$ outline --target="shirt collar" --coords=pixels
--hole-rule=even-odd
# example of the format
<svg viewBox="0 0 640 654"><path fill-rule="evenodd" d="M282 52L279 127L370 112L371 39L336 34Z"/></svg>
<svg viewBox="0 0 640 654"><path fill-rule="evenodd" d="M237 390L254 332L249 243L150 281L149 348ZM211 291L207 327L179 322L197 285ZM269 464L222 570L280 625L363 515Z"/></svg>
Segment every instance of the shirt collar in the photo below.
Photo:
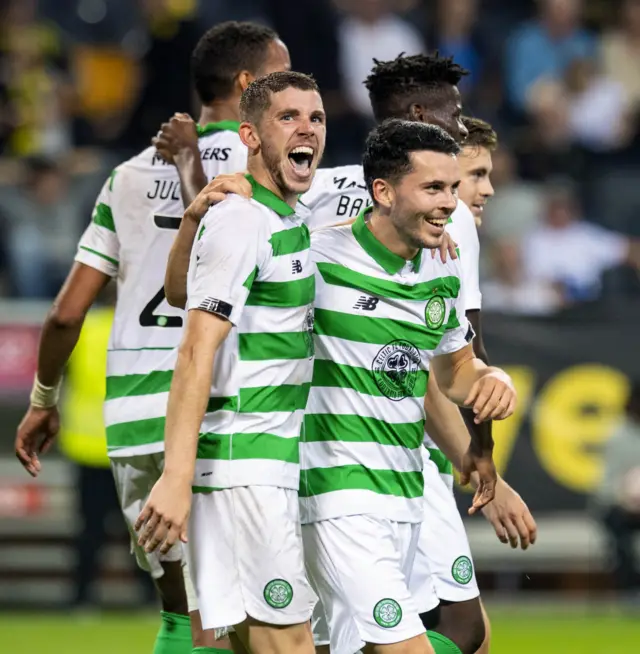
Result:
<svg viewBox="0 0 640 654"><path fill-rule="evenodd" d="M290 216L295 214L295 210L290 207L287 203L271 191L257 182L252 175L246 175L247 180L250 182L253 192L252 199L262 204L275 212L282 217Z"/></svg>
<svg viewBox="0 0 640 654"><path fill-rule="evenodd" d="M206 136L214 132L221 131L227 131L238 132L239 130L240 122L231 120L223 120L223 121L207 123L205 126L196 125L197 133L199 138Z"/></svg>
<svg viewBox="0 0 640 654"><path fill-rule="evenodd" d="M362 248L389 274L397 274L406 265L406 260L402 257L392 252L377 239L366 224L366 215L371 213L374 207L369 207L360 213L352 227L354 236ZM420 269L422 250L421 248L411 262L415 273Z"/></svg>

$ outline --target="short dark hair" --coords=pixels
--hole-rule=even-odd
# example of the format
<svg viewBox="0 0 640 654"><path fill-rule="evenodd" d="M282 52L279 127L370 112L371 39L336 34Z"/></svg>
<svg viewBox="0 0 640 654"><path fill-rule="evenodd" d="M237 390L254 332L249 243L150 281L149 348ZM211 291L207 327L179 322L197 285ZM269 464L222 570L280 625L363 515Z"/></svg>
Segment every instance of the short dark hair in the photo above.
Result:
<svg viewBox="0 0 640 654"><path fill-rule="evenodd" d="M271 73L255 80L245 89L240 101L240 112L241 120L256 123L271 103L271 95L285 90L289 88L293 88L305 91L319 91L318 85L312 76L294 71L284 71Z"/></svg>
<svg viewBox="0 0 640 654"><path fill-rule="evenodd" d="M430 91L439 89L443 86L456 86L464 76L468 75L468 71L455 63L451 57L441 57L436 50L432 54L407 56L402 53L393 61L381 62L374 58L374 66L365 83L376 120L380 121L390 118L406 118L408 106L416 98Z"/></svg>
<svg viewBox="0 0 640 654"><path fill-rule="evenodd" d="M410 155L413 152L428 150L449 155L456 155L460 153L460 147L454 139L441 128L434 125L398 119L389 119L377 126L367 137L363 159L364 178L370 195L373 199L373 183L375 179L385 179L394 183L412 170Z"/></svg>
<svg viewBox="0 0 640 654"><path fill-rule="evenodd" d="M278 36L276 32L265 26L250 22L229 21L217 25L210 29L200 38L191 56L191 71L194 85L200 99L205 105L216 99L225 98L231 94L236 76L244 70L257 74L264 62L267 48Z"/></svg>
<svg viewBox="0 0 640 654"><path fill-rule="evenodd" d="M465 147L485 148L493 152L498 146L498 139L497 134L490 124L480 119L471 117L463 116L461 120L469 133L462 145Z"/></svg>

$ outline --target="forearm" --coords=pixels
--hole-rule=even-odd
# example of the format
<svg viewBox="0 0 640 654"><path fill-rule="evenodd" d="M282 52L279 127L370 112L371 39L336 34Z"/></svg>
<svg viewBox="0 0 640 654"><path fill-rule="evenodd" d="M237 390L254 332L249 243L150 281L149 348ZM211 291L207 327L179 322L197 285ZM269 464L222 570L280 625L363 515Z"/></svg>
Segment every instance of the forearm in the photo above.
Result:
<svg viewBox="0 0 640 654"><path fill-rule="evenodd" d="M47 317L41 332L38 355L37 374L38 380L43 386L53 387L60 381L65 367L78 341L82 328L84 317L80 320L66 322L57 318L55 305Z"/></svg>
<svg viewBox="0 0 640 654"><path fill-rule="evenodd" d="M175 240L169 254L165 276L165 295L170 305L175 307L184 308L187 300L187 279L191 250L198 230L199 222L190 216L188 210L183 217Z"/></svg>
<svg viewBox="0 0 640 654"><path fill-rule="evenodd" d="M195 148L182 150L174 158L174 163L177 169L180 180L182 198L185 209L192 203L200 192L207 184L209 180L206 177L202 163L199 150Z"/></svg>
<svg viewBox="0 0 640 654"><path fill-rule="evenodd" d="M474 422L475 415L471 409L465 408L460 408L460 411L471 436L471 441L477 453L493 451L492 425L491 421L489 421L478 424ZM467 311L466 315L472 326L475 333L475 337L473 341L473 348L475 356L489 367L489 360L484 343L482 327L481 310L474 310L472 311Z"/></svg>
<svg viewBox="0 0 640 654"><path fill-rule="evenodd" d="M430 374L427 394L425 398L425 410L426 414L425 427L428 434L438 447L452 463L459 471L462 459L469 447L470 441L469 433L461 416L459 408L444 396L438 385L434 374Z"/></svg>
<svg viewBox="0 0 640 654"><path fill-rule="evenodd" d="M211 359L206 356L198 356L197 346L181 345L169 395L165 432L165 473L189 482L194 475L198 439L201 425L206 409L209 397L212 373Z"/></svg>

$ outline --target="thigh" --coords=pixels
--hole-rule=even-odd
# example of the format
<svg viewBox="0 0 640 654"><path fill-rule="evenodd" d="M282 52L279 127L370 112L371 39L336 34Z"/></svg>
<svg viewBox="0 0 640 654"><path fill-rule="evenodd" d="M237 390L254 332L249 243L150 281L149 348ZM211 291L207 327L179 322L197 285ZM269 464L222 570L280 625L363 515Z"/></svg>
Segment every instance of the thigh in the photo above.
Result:
<svg viewBox="0 0 640 654"><path fill-rule="evenodd" d="M134 528L135 523L147 500L151 490L161 474L163 463L163 454L158 453L127 457L115 457L111 459L111 468L122 512L131 536L132 550L140 567L149 572L155 578L160 578L164 573L161 562L165 561L170 562L183 560L183 549L181 543L176 543L168 553L161 555L157 553L147 553L137 543L138 538Z"/></svg>
<svg viewBox="0 0 640 654"><path fill-rule="evenodd" d="M404 563L413 556L411 549L417 527L409 524L400 524L370 516L351 516L302 526L308 572L323 604L328 626L332 654L352 654L367 643L390 644L409 639L424 631L417 608L409 592Z"/></svg>
<svg viewBox="0 0 640 654"><path fill-rule="evenodd" d="M424 469L425 485L424 499L425 503L424 515L411 580L411 590L420 605L420 611L424 612L432 609L431 588L435 587L435 591L438 599L453 602L459 602L477 598L479 594L468 538L453 495L433 464L429 463Z"/></svg>
<svg viewBox="0 0 640 654"><path fill-rule="evenodd" d="M241 487L194 495L189 534L189 560L205 629L241 624L248 617L267 625L287 626L309 622L317 597L306 579L298 514L297 491L273 487Z"/></svg>

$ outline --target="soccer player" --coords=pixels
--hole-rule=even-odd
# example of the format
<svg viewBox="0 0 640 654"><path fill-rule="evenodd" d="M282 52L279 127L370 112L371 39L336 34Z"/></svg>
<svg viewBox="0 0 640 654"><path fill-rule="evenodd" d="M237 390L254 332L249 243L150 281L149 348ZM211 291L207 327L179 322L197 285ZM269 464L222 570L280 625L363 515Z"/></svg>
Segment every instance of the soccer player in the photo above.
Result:
<svg viewBox="0 0 640 654"><path fill-rule="evenodd" d="M313 348L312 331L315 287L308 229L296 209L298 195L308 189L325 146L326 126L321 97L313 79L297 72L267 74L250 85L242 96L240 137L249 150L247 168L253 189L252 200L233 195L210 210L203 222L191 255L188 284L187 318L169 397L166 432L166 464L160 480L155 485L136 526L147 550L169 551L179 539L185 541L190 512L188 549L204 629L233 626L244 647L255 654L312 654L314 648L308 622L317 598L306 580L299 520L299 437L312 374Z"/></svg>
<svg viewBox="0 0 640 654"><path fill-rule="evenodd" d="M489 124L481 119L463 116L462 122L467 131L461 154L458 158L461 172L461 184L459 190L459 197L470 209L474 217L477 227L481 227L484 208L487 202L495 194L490 177L493 169L492 154L498 145L497 134Z"/></svg>
<svg viewBox="0 0 640 654"><path fill-rule="evenodd" d="M155 654L179 654L192 651L188 601L194 609L194 598L186 594L181 545L159 555L146 553L136 542L133 525L163 467L164 427L168 393L183 321L182 312L167 307L163 285L168 253L184 212L178 175L175 167L166 163L151 146L115 169L99 194L92 220L80 242L75 263L44 324L39 349L39 361L29 409L18 429L15 453L30 474L36 476L40 470L39 454L47 450L58 430L57 404L63 369L77 341L85 315L104 286L114 277L118 283L118 298L109 348L105 413L108 451L123 513L133 537L133 547L138 563L154 577L162 603L162 624L156 642ZM238 137L240 95L255 77L291 68L287 49L272 30L255 24L231 22L216 26L205 34L194 49L191 71L202 106L196 154L208 179L221 172L245 170L247 150ZM203 641L197 613L192 613L194 644L214 646L213 640Z"/></svg>
<svg viewBox="0 0 640 654"><path fill-rule="evenodd" d="M466 534L449 488L444 487L439 470L447 480L451 479L451 464L429 438L429 453L425 458L425 500L429 511L446 511L442 517L430 517L430 524L442 523L452 538L434 554L445 553L447 558L432 563L433 571L425 578L426 565L421 567L423 583L421 611L426 625L434 630L433 639L442 639L435 645L445 651L461 651L465 654L474 654L484 641L486 633ZM434 55L419 55L410 57L401 56L391 62L377 62L367 82L374 112L378 120L395 117L440 125L457 140L467 137L467 129L461 118L460 96L456 86L466 72L451 60ZM301 200L311 211L310 224L317 227L352 219L371 202L361 166L354 165L330 169L319 169L309 192ZM473 345L480 358L486 358L481 336L480 308L481 300L478 276L479 243L473 216L464 202L459 202L446 228L460 247L465 306L476 333ZM484 512L503 541L505 530L512 544L520 533L523 545L535 538L535 524L520 497L499 477L496 486L499 501L488 505ZM451 403L432 402L428 418L436 418L440 410L448 419L430 423L431 434L442 445L444 435L465 448L451 457L459 468L469 446L469 436L456 409ZM450 601L446 594L438 610L432 589L437 571L441 571L443 589L457 583L459 593ZM185 270L176 274L176 266L167 270L167 285L172 287L171 294L183 303ZM209 185L208 192L199 197L199 202L216 201L219 191L234 180L220 180ZM492 446L491 434L485 425L475 426L472 416L469 421L489 450ZM460 158L461 167L470 161L477 163L475 150L465 150ZM433 507L428 498L444 494L444 501ZM193 212L194 223L190 228L195 234L197 220L203 213L202 209ZM493 490L482 492L477 505L486 503ZM461 582L452 577L453 563L458 559L456 574ZM235 188L242 193L243 180L235 180ZM320 617L317 630L327 632ZM188 252L191 244L189 240L181 247ZM467 186L467 176L463 175L461 187ZM323 645L327 641L316 638L316 644ZM490 471L484 470L484 477L490 477ZM435 390L432 399L439 400ZM181 245L177 238L174 249ZM457 415L450 415L453 407Z"/></svg>
<svg viewBox="0 0 640 654"><path fill-rule="evenodd" d="M469 344L474 334L465 317L459 261L434 259L424 251L438 247L457 202L457 189L460 181L456 141L437 126L394 119L382 123L368 137L363 160L364 179L374 206L362 211L354 224L317 230L312 235L312 255L317 267L314 335L316 356L301 445L301 514L307 569L325 610L331 654L351 654L368 644L378 654L433 652L408 583L423 514L422 447L424 428L424 398L430 371L434 371L446 396L461 406L471 406L477 421L508 418L515 406L515 391L507 374L478 360Z"/></svg>

